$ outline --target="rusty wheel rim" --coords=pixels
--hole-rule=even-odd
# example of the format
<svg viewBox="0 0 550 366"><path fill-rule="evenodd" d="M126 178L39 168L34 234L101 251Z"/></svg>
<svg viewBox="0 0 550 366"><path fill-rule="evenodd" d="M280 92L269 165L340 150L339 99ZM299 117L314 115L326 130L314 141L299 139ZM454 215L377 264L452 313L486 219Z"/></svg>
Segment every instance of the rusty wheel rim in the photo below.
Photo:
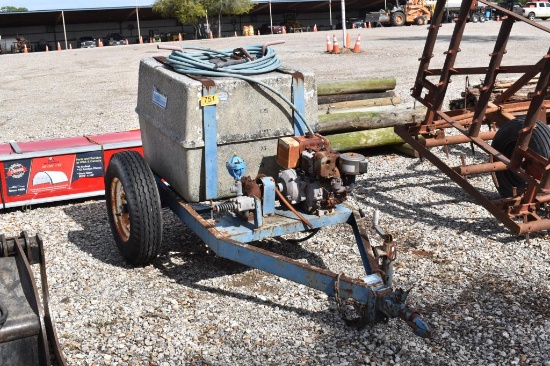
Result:
<svg viewBox="0 0 550 366"><path fill-rule="evenodd" d="M112 182L110 187L111 199L111 208L114 224L120 238L125 242L129 241L130 233L130 217L128 209L128 205L124 188L121 181L115 177Z"/></svg>

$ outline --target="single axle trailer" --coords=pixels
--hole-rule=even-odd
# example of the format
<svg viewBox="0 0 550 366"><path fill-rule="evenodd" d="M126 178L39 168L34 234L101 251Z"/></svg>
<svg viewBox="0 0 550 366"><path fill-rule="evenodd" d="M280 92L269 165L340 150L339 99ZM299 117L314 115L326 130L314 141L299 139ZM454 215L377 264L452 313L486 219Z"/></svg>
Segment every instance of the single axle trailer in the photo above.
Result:
<svg viewBox="0 0 550 366"><path fill-rule="evenodd" d="M367 172L365 156L355 153L338 153L331 148L327 139L316 133L305 117L311 121L317 112L315 80L312 75L283 67L274 59L265 61L269 66L254 66L256 62L272 56L274 51L267 45L225 51L203 50L192 52L175 49L168 58L148 58L141 61L137 105L143 144L143 158L139 153L128 151L115 154L110 161L105 177L107 211L115 241L126 260L133 265L149 264L157 256L162 240L162 206L168 206L216 255L322 291L335 298L342 309L352 306L358 311L353 323L360 325L372 324L392 318L402 318L420 337L429 337L430 329L418 312L405 303L409 292L392 288L393 263L396 258L396 246L391 236L375 225L383 240L381 245L373 245L366 230L369 225L364 215L346 205L346 198L353 191L357 176ZM364 278L353 278L321 268L261 248L254 244L264 239L302 233L308 238L325 227L347 230L342 224L348 224L360 254L365 273ZM238 68L248 64L261 70L243 78L238 73L227 75L232 67ZM205 70L196 70L197 63L205 63ZM288 106L277 99L289 100Z"/></svg>

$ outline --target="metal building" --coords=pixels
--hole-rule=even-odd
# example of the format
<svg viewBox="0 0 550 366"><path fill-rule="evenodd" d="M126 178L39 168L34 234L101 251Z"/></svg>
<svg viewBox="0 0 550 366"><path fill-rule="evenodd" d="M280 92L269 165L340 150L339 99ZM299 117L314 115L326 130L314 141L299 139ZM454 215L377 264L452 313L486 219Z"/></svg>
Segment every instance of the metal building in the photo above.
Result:
<svg viewBox="0 0 550 366"><path fill-rule="evenodd" d="M174 18L165 18L152 10L152 6L90 9L77 9L0 13L0 46L3 52L17 52L17 39L23 38L31 51L44 51L47 45L51 51L59 45L64 49L79 47L78 40L82 37L91 37L97 40L111 33L118 33L131 44L139 42L140 36L144 42L148 42L150 37L165 41L177 40L180 33L185 40L208 36L208 26L214 28L217 37L217 24L207 24L206 20L196 29L192 24L182 24ZM222 19L221 32L222 37L227 36L242 35L243 27L252 25L252 29L258 29L265 24L279 25L288 23L300 25L291 29L295 31L312 31L315 25L320 30L335 29L341 22L343 0L314 1L260 0L248 15L236 16L227 16ZM347 0L344 7L346 18L357 17L364 17L366 12L384 8L386 2L382 0L371 1Z"/></svg>

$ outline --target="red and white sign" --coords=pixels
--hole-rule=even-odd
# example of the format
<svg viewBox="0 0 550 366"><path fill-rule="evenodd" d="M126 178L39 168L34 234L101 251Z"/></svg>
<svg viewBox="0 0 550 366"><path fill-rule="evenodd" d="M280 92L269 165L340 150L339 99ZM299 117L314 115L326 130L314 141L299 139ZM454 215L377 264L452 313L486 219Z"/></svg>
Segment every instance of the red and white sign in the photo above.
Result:
<svg viewBox="0 0 550 366"><path fill-rule="evenodd" d="M109 134L30 142L2 144L0 148L0 209L19 206L102 195L104 194L104 170L114 153L125 150L136 150L142 154L140 130Z"/></svg>

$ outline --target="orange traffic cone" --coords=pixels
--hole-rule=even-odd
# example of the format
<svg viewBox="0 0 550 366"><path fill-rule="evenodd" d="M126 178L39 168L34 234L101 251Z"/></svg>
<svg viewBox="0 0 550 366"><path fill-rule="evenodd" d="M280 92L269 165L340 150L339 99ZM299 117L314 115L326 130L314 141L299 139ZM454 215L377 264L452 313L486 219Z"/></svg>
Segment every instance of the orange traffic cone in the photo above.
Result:
<svg viewBox="0 0 550 366"><path fill-rule="evenodd" d="M368 22L368 29L371 29L372 28L371 23L372 22Z"/></svg>
<svg viewBox="0 0 550 366"><path fill-rule="evenodd" d="M179 42L183 41L183 38L181 33L178 33L178 41L181 41Z"/></svg>
<svg viewBox="0 0 550 366"><path fill-rule="evenodd" d="M237 32L235 30L234 37L237 37Z"/></svg>
<svg viewBox="0 0 550 366"><path fill-rule="evenodd" d="M45 47L45 51L48 52L49 52L49 48L47 44Z"/></svg>
<svg viewBox="0 0 550 366"><path fill-rule="evenodd" d="M257 35L260 36L260 31L258 28Z"/></svg>
<svg viewBox="0 0 550 366"><path fill-rule="evenodd" d="M352 29L356 29L355 24L354 22L352 25Z"/></svg>
<svg viewBox="0 0 550 366"><path fill-rule="evenodd" d="M99 38L98 45L98 47L103 47L103 43L101 38Z"/></svg>
<svg viewBox="0 0 550 366"><path fill-rule="evenodd" d="M128 39L125 39L125 44L128 45L129 44Z"/></svg>
<svg viewBox="0 0 550 366"><path fill-rule="evenodd" d="M354 53L358 53L361 52L360 41L360 35L359 33L355 44L353 50Z"/></svg>
<svg viewBox="0 0 550 366"><path fill-rule="evenodd" d="M346 38L345 47L348 49L352 48L350 46L351 43L350 38L350 37L349 33L346 33Z"/></svg>
<svg viewBox="0 0 550 366"><path fill-rule="evenodd" d="M317 32L318 31L317 28L316 23L313 28L313 32Z"/></svg>
<svg viewBox="0 0 550 366"><path fill-rule="evenodd" d="M286 26L283 26L282 29L282 34L286 34Z"/></svg>
<svg viewBox="0 0 550 366"><path fill-rule="evenodd" d="M72 50L72 44L69 44L69 49Z"/></svg>
<svg viewBox="0 0 550 366"><path fill-rule="evenodd" d="M500 17L501 16L497 15L496 20L498 23L500 21Z"/></svg>
<svg viewBox="0 0 550 366"><path fill-rule="evenodd" d="M340 52L340 50L337 39L335 34L333 34L333 48L332 53L335 54L339 54Z"/></svg>
<svg viewBox="0 0 550 366"><path fill-rule="evenodd" d="M24 44L23 54L24 53L28 53L28 50L26 44Z"/></svg>
<svg viewBox="0 0 550 366"><path fill-rule="evenodd" d="M57 49L58 51L62 50L62 49L59 41L57 45Z"/></svg>
<svg viewBox="0 0 550 366"><path fill-rule="evenodd" d="M332 52L333 48L332 43L331 43L329 35L326 36L327 39L326 50L328 53Z"/></svg>
<svg viewBox="0 0 550 366"><path fill-rule="evenodd" d="M141 35L139 38L139 44L143 44L143 38Z"/></svg>
<svg viewBox="0 0 550 366"><path fill-rule="evenodd" d="M209 39L213 39L214 38L212 32L213 31L209 31Z"/></svg>

